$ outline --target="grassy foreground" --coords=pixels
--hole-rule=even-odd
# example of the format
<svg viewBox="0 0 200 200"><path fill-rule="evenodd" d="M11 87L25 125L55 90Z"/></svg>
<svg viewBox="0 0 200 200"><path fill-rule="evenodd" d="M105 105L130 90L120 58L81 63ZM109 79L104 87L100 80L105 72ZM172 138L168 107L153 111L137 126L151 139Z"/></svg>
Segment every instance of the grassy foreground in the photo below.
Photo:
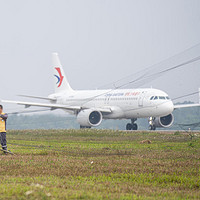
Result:
<svg viewBox="0 0 200 200"><path fill-rule="evenodd" d="M0 199L83 199L191 199L200 199L200 136L198 133L192 138L186 134L177 133L129 132L105 130L93 130L37 130L15 131L9 131L7 135L9 149L11 149L16 155L4 155L1 151L0 158Z"/></svg>

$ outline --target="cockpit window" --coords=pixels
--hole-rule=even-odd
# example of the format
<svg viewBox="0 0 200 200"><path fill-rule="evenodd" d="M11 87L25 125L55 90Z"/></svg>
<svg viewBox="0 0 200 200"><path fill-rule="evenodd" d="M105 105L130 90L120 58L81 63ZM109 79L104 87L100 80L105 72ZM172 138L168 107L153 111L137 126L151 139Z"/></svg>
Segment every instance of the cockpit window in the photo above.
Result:
<svg viewBox="0 0 200 200"><path fill-rule="evenodd" d="M152 100L153 100L154 96L153 96L149 99Z"/></svg>
<svg viewBox="0 0 200 200"><path fill-rule="evenodd" d="M165 99L169 100L170 98L167 96L152 96L151 95L150 100L156 100L160 99L161 100L167 100Z"/></svg>
<svg viewBox="0 0 200 200"><path fill-rule="evenodd" d="M156 96L155 95L154 100L157 100L158 98L158 96Z"/></svg>

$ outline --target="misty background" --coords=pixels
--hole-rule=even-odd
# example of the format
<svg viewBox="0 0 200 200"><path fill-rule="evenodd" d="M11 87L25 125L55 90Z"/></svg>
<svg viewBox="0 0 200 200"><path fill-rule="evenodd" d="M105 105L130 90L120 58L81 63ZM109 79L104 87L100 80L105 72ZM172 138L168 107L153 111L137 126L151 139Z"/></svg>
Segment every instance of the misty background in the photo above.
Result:
<svg viewBox="0 0 200 200"><path fill-rule="evenodd" d="M200 43L200 0L194 0L102 0L31 0L20 0L16 1L12 0L0 0L0 69L1 74L0 99L35 101L16 96L18 94L22 94L42 96L46 96L54 92L51 62L51 52L58 52L62 64L68 79L73 89L91 89L104 88L104 86L113 88L113 82L123 78L123 82L134 80L136 72L146 69L150 74L154 70L163 69L171 64L180 63L186 60L200 55L200 45L195 46L192 50L186 51L191 47ZM179 69L171 71L154 80L145 82L139 87L152 87L163 90L168 93L172 99L189 93L196 92L200 86L200 61L198 61L187 65ZM20 106L5 104L5 108L6 112L11 112L24 108ZM198 94L186 98L178 99L179 102L188 101L198 102ZM133 88L138 85L130 84L125 88ZM148 68L159 62L156 68ZM173 58L173 63L169 58Z"/></svg>

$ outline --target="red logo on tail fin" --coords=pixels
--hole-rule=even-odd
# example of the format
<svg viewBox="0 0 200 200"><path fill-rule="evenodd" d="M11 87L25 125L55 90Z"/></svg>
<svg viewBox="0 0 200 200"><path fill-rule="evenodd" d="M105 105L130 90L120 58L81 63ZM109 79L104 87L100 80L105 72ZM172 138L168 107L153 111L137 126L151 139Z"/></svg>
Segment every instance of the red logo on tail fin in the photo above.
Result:
<svg viewBox="0 0 200 200"><path fill-rule="evenodd" d="M60 76L55 75L58 79L57 85L59 83L58 87L60 87L62 83L64 76L62 76L61 69L58 67L54 68L56 69L59 75Z"/></svg>

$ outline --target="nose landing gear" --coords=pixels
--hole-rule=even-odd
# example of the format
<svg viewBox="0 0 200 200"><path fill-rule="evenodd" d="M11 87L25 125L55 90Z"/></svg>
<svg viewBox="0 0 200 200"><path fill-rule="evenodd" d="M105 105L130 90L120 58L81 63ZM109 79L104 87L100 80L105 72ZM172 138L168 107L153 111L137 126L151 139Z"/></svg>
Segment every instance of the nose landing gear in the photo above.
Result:
<svg viewBox="0 0 200 200"><path fill-rule="evenodd" d="M149 117L149 121L148 119L149 125L149 130L156 130L156 126L154 124L155 117Z"/></svg>
<svg viewBox="0 0 200 200"><path fill-rule="evenodd" d="M126 130L137 130L138 129L138 125L134 122L138 119L131 119L131 123L127 123L126 128Z"/></svg>
<svg viewBox="0 0 200 200"><path fill-rule="evenodd" d="M149 125L149 130L156 130L156 126L154 125Z"/></svg>

